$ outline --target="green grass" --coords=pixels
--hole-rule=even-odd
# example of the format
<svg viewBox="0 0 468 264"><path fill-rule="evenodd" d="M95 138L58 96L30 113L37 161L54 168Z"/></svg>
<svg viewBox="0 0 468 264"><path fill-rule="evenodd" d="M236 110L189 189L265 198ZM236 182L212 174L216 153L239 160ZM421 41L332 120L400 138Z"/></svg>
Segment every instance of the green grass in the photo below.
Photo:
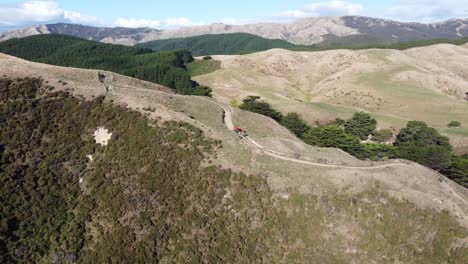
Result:
<svg viewBox="0 0 468 264"><path fill-rule="evenodd" d="M195 61L190 63L186 65L188 72L192 77L208 74L216 71L220 69L221 67L221 61L215 60L202 60L198 61Z"/></svg>
<svg viewBox="0 0 468 264"><path fill-rule="evenodd" d="M443 129L442 131L448 134L459 135L468 137L468 128L460 127L453 127L455 128L451 128Z"/></svg>

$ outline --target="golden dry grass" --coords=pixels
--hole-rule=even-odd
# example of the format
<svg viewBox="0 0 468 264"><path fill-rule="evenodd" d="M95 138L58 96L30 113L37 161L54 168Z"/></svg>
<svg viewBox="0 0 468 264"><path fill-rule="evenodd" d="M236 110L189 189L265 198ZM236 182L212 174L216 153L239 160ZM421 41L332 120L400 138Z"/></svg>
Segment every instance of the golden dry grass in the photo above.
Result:
<svg viewBox="0 0 468 264"><path fill-rule="evenodd" d="M468 104L463 99L468 89L468 49L456 46L443 44L403 51L389 50L363 50L359 51L339 50L316 52L295 52L277 49L241 56L219 56L214 58L222 61L222 69L210 74L196 77L197 81L213 88L215 98L226 103L235 100L239 102L247 95L260 95L283 113L293 111L301 113L310 123L319 122L326 122L337 117L347 118L354 112L362 110L372 113L378 120L381 127L401 128L409 120L422 120L443 131L451 120L456 120L468 126ZM457 147L462 148L468 146L468 137L462 140L457 136Z"/></svg>

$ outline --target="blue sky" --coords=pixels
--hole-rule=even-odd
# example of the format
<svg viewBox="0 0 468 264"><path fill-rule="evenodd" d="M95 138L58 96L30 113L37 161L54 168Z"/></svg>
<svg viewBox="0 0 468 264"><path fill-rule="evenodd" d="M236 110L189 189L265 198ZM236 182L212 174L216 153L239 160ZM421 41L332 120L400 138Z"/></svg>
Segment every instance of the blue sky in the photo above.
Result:
<svg viewBox="0 0 468 264"><path fill-rule="evenodd" d="M393 0L382 1L356 0L313 1L309 0L246 0L224 1L200 0L196 1L182 0L149 1L139 0L126 1L120 0L109 1L99 0L26 0L21 1L7 0L0 0L0 31L23 27L28 25L61 22L67 22L101 26L115 26L169 28L213 23L218 22L241 24L259 22L286 22L306 17L352 15L359 15L385 18L403 21L431 22L454 18L468 18L468 0L415 0L411 1Z"/></svg>

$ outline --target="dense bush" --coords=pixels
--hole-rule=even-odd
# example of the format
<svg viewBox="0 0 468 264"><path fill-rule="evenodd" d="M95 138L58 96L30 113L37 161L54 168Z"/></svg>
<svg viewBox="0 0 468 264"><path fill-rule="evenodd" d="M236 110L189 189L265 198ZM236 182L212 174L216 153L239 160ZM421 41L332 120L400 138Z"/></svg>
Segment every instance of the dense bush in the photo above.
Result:
<svg viewBox="0 0 468 264"><path fill-rule="evenodd" d="M379 160L392 159L398 158L398 154L397 149L396 147L392 145L382 144L373 144L365 143L367 144L362 144L362 145L365 150L365 158L366 158L377 161Z"/></svg>
<svg viewBox="0 0 468 264"><path fill-rule="evenodd" d="M303 138L310 128L310 127L302 118L298 113L291 112L284 116L280 122L280 124L287 128L292 132L299 138Z"/></svg>
<svg viewBox="0 0 468 264"><path fill-rule="evenodd" d="M376 130L377 121L368 114L364 112L358 112L354 114L352 118L346 121L344 125L346 133L348 133L356 136L362 140L366 140L371 133Z"/></svg>
<svg viewBox="0 0 468 264"><path fill-rule="evenodd" d="M46 93L41 81L37 79L0 80L0 263L217 263L222 260L228 263L272 262L284 254L283 249L270 246L280 244L278 223L269 186L263 177L250 176L201 165L205 161L211 158L220 143L204 138L202 131L185 123L169 122L163 123L147 119L140 114L105 102L102 97L89 101L77 99L64 92ZM97 145L92 135L98 126L104 126L113 134L108 146ZM268 224L252 229L252 219L264 223L268 218ZM223 199L226 190L230 191L231 199ZM93 155L92 163L86 156Z"/></svg>
<svg viewBox="0 0 468 264"><path fill-rule="evenodd" d="M456 127L460 127L461 125L462 124L458 121L451 121L448 125L449 128Z"/></svg>
<svg viewBox="0 0 468 264"><path fill-rule="evenodd" d="M356 136L346 133L343 129L335 125L325 125L327 126L322 126L311 128L308 132L304 137L304 141L310 145L314 145L320 147L330 147L339 148L357 157L361 158L365 158L365 151L359 140Z"/></svg>
<svg viewBox="0 0 468 264"><path fill-rule="evenodd" d="M372 136L372 140L376 142L381 143L387 142L391 140L393 136L393 133L391 129L380 129L382 130L374 131Z"/></svg>
<svg viewBox="0 0 468 264"><path fill-rule="evenodd" d="M459 156L453 155L451 161L450 166L442 171L442 173L448 177L466 188L468 188L468 157Z"/></svg>
<svg viewBox="0 0 468 264"><path fill-rule="evenodd" d="M13 39L0 43L0 52L4 53L32 61L61 66L105 70L114 72L163 85L174 89L178 92L184 94L209 95L210 91L205 88L198 88L198 84L190 79L190 76L186 70L185 64L194 60L190 52L186 51L181 51L153 52L149 49L137 48L118 45L106 44L82 39L74 37L53 34L51 35L40 35L28 37L20 39Z"/></svg>
<svg viewBox="0 0 468 264"><path fill-rule="evenodd" d="M452 150L451 146L447 137L440 135L436 129L428 127L426 123L419 121L410 121L405 128L403 128L397 136L395 146L398 147L398 155L402 158L414 161L439 171L443 170L449 167L451 162Z"/></svg>
<svg viewBox="0 0 468 264"><path fill-rule="evenodd" d="M259 96L248 96L248 97L244 99L242 104L238 107L241 109L252 112L267 116L279 122L280 122L283 117L283 115L278 111L272 108L271 105L266 102L262 101Z"/></svg>

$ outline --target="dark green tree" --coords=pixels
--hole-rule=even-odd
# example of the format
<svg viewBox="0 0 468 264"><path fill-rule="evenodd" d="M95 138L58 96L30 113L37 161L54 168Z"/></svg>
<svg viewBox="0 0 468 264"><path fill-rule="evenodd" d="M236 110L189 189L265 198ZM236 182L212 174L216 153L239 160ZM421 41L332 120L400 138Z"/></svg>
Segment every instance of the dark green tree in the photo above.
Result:
<svg viewBox="0 0 468 264"><path fill-rule="evenodd" d="M96 42L69 36L52 34L33 36L20 39L13 39L0 43L0 52L8 54L28 60L43 63L61 66L110 71L147 81L153 82L173 89L179 93L189 95L211 95L211 90L206 87L199 87L198 83L192 81L185 65L195 60L188 50L180 50L160 52L154 52L150 49L130 47L119 45L115 45Z"/></svg>
<svg viewBox="0 0 468 264"><path fill-rule="evenodd" d="M437 130L428 126L425 122L419 121L410 121L405 128L401 129L401 130L397 137L395 145L398 147L398 155L402 158L414 161L431 168L440 171L447 169L451 165L452 149L447 137L440 135Z"/></svg>
<svg viewBox="0 0 468 264"><path fill-rule="evenodd" d="M458 121L451 121L448 125L449 128L456 127L460 127L461 125L462 124Z"/></svg>
<svg viewBox="0 0 468 264"><path fill-rule="evenodd" d="M310 129L308 133L304 136L304 140L306 143L320 147L330 147L339 148L359 158L365 158L366 154L364 149L359 140L356 136L347 133L341 128L335 125L327 125L325 126L315 127Z"/></svg>
<svg viewBox="0 0 468 264"><path fill-rule="evenodd" d="M393 133L391 129L381 129L383 130L374 131L373 134L373 140L380 143L387 142L393 137Z"/></svg>
<svg viewBox="0 0 468 264"><path fill-rule="evenodd" d="M243 100L243 105L242 103L239 107L240 109L256 113L267 116L279 122L280 122L283 117L283 115L278 111L272 108L270 104L261 100L259 96L249 96Z"/></svg>
<svg viewBox="0 0 468 264"><path fill-rule="evenodd" d="M302 118L298 113L292 112L283 117L280 123L287 128L297 136L300 138L303 138L310 128L310 127Z"/></svg>
<svg viewBox="0 0 468 264"><path fill-rule="evenodd" d="M345 132L356 136L362 140L363 140L367 139L370 134L376 129L377 121L373 118L367 113L363 112L359 112L354 114L352 118L347 121L344 125L345 129Z"/></svg>
<svg viewBox="0 0 468 264"><path fill-rule="evenodd" d="M450 166L442 172L448 177L466 188L468 188L468 158L461 156L455 156L455 154L452 158Z"/></svg>

